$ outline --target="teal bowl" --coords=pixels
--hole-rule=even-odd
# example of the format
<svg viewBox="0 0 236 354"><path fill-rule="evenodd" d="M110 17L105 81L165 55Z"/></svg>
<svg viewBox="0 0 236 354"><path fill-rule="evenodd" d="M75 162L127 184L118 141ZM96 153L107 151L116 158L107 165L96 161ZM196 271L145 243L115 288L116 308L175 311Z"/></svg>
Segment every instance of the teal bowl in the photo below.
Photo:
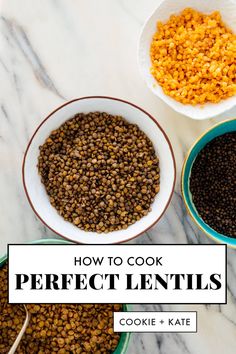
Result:
<svg viewBox="0 0 236 354"><path fill-rule="evenodd" d="M193 202L189 184L190 180L191 170L194 162L197 156L204 146L212 140L218 136L231 132L236 131L236 118L230 120L224 121L214 126L209 130L200 136L194 144L190 149L185 159L182 170L181 186L183 199L185 203L188 212L192 218L201 230L208 236L215 241L219 243L227 244L229 247L236 248L236 239L224 235L219 233L206 224L199 215L195 206Z"/></svg>
<svg viewBox="0 0 236 354"><path fill-rule="evenodd" d="M117 347L113 353L114 354L125 354L127 351L130 339L131 333L129 333L123 332L125 333L121 333L120 339ZM36 241L30 242L32 244L68 244L73 243L68 241L59 239L41 239ZM7 256L5 255L1 257L0 258L0 268L4 265L7 260ZM122 309L125 313L126 312L131 310L130 305L124 304Z"/></svg>

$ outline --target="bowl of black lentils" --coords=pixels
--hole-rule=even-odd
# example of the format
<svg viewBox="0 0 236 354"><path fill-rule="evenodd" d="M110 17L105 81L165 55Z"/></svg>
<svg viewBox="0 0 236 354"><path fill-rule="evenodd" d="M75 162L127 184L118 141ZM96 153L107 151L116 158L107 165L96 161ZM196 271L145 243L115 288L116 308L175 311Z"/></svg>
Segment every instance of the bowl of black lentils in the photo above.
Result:
<svg viewBox="0 0 236 354"><path fill-rule="evenodd" d="M220 243L224 243L232 247L236 247L236 220L235 216L236 206L236 119L231 119L220 123L214 126L200 137L191 148L184 162L182 173L182 193L187 209L189 213L200 228L210 237L214 240Z"/></svg>
<svg viewBox="0 0 236 354"><path fill-rule="evenodd" d="M63 354L76 353L121 354L125 354L127 350L130 338L130 333L118 333L113 331L113 313L119 311L129 311L128 305L124 304L81 304L27 304L26 307L30 314L30 322L22 339L17 348L16 353L22 354L23 353L29 354L36 353L49 354L54 353ZM0 354L8 353L23 325L26 316L24 308L22 304L8 304L8 270L7 257L4 256L0 258ZM40 244L62 244L69 243L68 241L52 239L44 239L33 242Z"/></svg>
<svg viewBox="0 0 236 354"><path fill-rule="evenodd" d="M168 138L158 122L149 114L134 104L115 98L97 96L76 99L61 106L44 119L29 142L23 161L23 180L25 191L31 206L36 214L46 226L64 238L78 242L91 244L102 243L106 244L123 242L138 236L156 223L161 217L167 208L173 193L176 175L175 162L172 148Z"/></svg>

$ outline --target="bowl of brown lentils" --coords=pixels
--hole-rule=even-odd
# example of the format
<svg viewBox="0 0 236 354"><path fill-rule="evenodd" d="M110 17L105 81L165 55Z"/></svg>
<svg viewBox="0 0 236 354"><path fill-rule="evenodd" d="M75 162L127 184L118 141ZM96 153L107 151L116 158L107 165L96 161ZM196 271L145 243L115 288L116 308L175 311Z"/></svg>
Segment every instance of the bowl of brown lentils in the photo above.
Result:
<svg viewBox="0 0 236 354"><path fill-rule="evenodd" d="M236 53L236 25L235 21L236 3L231 0L217 0L213 1L195 0L179 0L174 2L170 0L163 0L158 7L144 25L140 37L138 55L140 71L147 85L153 93L176 111L189 117L200 120L212 117L227 111L236 105L236 73L235 69Z"/></svg>
<svg viewBox="0 0 236 354"><path fill-rule="evenodd" d="M224 243L232 247L236 247L236 221L235 217L236 201L236 119L232 119L220 123L214 126L197 140L188 153L183 166L182 175L182 193L188 212L199 227L204 233L215 241L220 243Z"/></svg>
<svg viewBox="0 0 236 354"><path fill-rule="evenodd" d="M125 101L113 98L96 96L76 99L63 105L50 114L39 126L30 141L25 154L23 164L23 182L27 197L34 211L44 224L62 237L78 242L91 244L102 243L117 243L126 241L140 235L156 223L164 213L171 199L174 187L176 173L174 156L170 142L165 133L156 120L149 114L137 106Z"/></svg>
<svg viewBox="0 0 236 354"><path fill-rule="evenodd" d="M17 348L16 353L21 354L30 354L34 353L43 354L50 354L54 353L63 354L75 354L79 353L98 354L125 354L127 350L130 338L130 333L117 333L113 331L113 313L119 311L128 311L128 305L123 304L27 304L27 309L31 315L29 324L23 337ZM0 354L8 353L23 325L25 318L25 311L22 304L8 304L8 272L7 257L5 256L0 258L0 282L1 286L0 295ZM40 244L58 244L69 243L64 240L46 239L32 242Z"/></svg>

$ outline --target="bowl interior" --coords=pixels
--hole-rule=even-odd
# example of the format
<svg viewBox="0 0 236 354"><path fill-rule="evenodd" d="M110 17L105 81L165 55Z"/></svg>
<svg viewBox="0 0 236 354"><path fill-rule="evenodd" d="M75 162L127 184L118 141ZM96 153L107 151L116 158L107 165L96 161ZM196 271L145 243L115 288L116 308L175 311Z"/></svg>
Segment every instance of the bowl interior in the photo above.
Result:
<svg viewBox="0 0 236 354"><path fill-rule="evenodd" d="M127 102L115 99L100 97L90 97L72 101L60 107L44 120L39 127L32 138L25 155L25 160L23 166L23 178L26 192L31 205L36 213L47 226L60 235L76 242L89 243L113 243L125 241L134 237L143 232L155 223L161 216L165 210L170 200L173 191L175 179L175 164L172 150L168 140L165 134L156 122L145 112L139 108ZM98 234L95 232L86 232L77 228L75 225L64 220L51 205L37 170L37 161L39 153L39 146L42 145L52 130L58 128L61 124L74 115L79 112L89 113L93 111L104 111L116 115L121 115L130 122L138 125L146 134L151 140L160 160L160 191L155 200L152 206L152 211L147 215L134 224L130 226L125 230L114 231L107 234Z"/></svg>
<svg viewBox="0 0 236 354"><path fill-rule="evenodd" d="M124 332L122 333L121 334L120 339L117 347L114 352L114 354L125 354L127 350L131 334L132 333ZM30 243L37 244L66 244L70 243L69 241L57 239L40 239L42 240L37 240ZM7 260L7 256L5 254L4 256L0 258L0 268L3 267L3 266ZM122 309L125 313L126 312L130 310L129 305L125 304L124 303Z"/></svg>
<svg viewBox="0 0 236 354"><path fill-rule="evenodd" d="M214 127L200 138L195 144L192 148L186 160L183 168L182 181L182 190L184 199L189 212L197 223L200 228L204 231L216 241L230 245L236 247L236 239L229 237L224 236L213 229L202 220L197 211L193 202L189 183L190 182L191 170L196 157L205 145L209 142L216 137L229 132L236 131L236 118L219 124Z"/></svg>
<svg viewBox="0 0 236 354"><path fill-rule="evenodd" d="M162 88L150 73L151 64L150 55L150 47L154 33L156 32L156 27L157 21L161 21L166 22L172 14L177 14L187 7L190 7L204 13L210 13L217 10L221 13L223 21L236 33L236 22L235 17L236 7L236 3L231 0L216 0L212 1L198 0L180 0L173 2L173 0L164 0L158 7L144 25L142 31L140 38L138 52L138 60L141 73L145 80L147 85L152 91L156 95L175 110L180 113L195 119L205 119L219 114L233 107L236 103L236 96L231 97L216 104L207 103L203 107L199 105L193 106L189 105L185 105L164 94Z"/></svg>

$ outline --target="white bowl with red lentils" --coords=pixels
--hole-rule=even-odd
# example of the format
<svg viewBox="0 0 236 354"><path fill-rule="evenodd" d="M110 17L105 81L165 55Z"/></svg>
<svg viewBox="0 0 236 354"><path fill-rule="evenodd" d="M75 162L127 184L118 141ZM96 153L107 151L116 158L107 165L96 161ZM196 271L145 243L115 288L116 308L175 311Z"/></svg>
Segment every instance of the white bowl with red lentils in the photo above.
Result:
<svg viewBox="0 0 236 354"><path fill-rule="evenodd" d="M24 188L29 202L33 210L42 222L53 231L63 237L74 242L92 244L107 244L125 242L145 232L161 218L169 204L173 193L176 176L176 169L174 156L170 141L156 119L139 107L129 102L115 98L99 96L90 96L76 99L68 102L59 107L46 117L39 126L29 142L24 158L22 171Z"/></svg>
<svg viewBox="0 0 236 354"><path fill-rule="evenodd" d="M174 2L170 0L164 0L158 7L144 25L140 37L138 52L138 60L141 74L151 91L177 112L194 119L203 120L221 114L236 105L236 70L235 66L236 56L236 24L235 19L236 3L231 0L217 0L213 1L197 0L188 0L186 9L186 0L181 0Z"/></svg>

